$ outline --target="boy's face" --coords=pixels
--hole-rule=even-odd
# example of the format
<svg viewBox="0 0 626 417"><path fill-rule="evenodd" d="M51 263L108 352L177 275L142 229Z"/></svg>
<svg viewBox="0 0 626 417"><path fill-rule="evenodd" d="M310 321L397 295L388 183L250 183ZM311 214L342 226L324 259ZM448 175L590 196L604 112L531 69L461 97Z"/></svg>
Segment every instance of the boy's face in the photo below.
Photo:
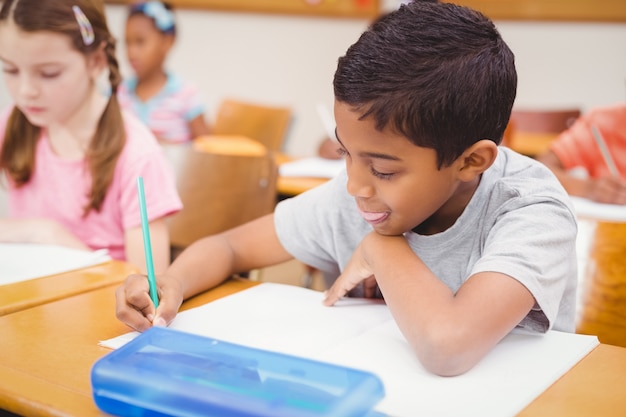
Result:
<svg viewBox="0 0 626 417"><path fill-rule="evenodd" d="M348 178L348 191L355 199L359 210L364 219L379 233L385 235L398 235L413 229L428 219L443 208L459 187L460 182L457 176L458 169L456 164L438 169L437 164L436 152L432 149L415 146L405 137L388 130L378 131L372 118L359 120L359 113L352 111L349 105L335 101L335 115L337 126L337 136L344 148Z"/></svg>

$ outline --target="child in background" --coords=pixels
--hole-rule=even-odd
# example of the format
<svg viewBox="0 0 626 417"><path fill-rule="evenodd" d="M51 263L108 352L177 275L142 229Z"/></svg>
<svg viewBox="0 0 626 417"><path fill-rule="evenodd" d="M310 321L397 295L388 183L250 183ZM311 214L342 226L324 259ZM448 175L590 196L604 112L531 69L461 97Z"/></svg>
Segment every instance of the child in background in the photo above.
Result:
<svg viewBox="0 0 626 417"><path fill-rule="evenodd" d="M131 4L126 25L125 41L128 59L136 75L124 81L120 87L119 95L122 106L131 109L150 129L160 141L168 143L182 143L211 132L204 118L205 109L197 89L164 69L165 60L174 43L176 34L176 26L171 6L157 1Z"/></svg>
<svg viewBox="0 0 626 417"><path fill-rule="evenodd" d="M346 160L346 171L322 185L278 204L274 213L229 231L199 240L187 248L157 280L161 301L156 312L150 299L146 276L130 275L117 292L117 317L137 330L170 323L184 299L217 285L232 274L294 259L339 277L328 284L325 305L340 303L341 296L383 297L401 331L425 368L439 375L459 375L472 367L514 328L542 334L550 329L574 331L576 277L576 219L564 189L543 164L498 146L508 122L515 97L517 81L513 55L492 22L477 11L449 3L413 1L377 20L339 60L334 80L336 133Z"/></svg>
<svg viewBox="0 0 626 417"><path fill-rule="evenodd" d="M600 203L613 204L626 204L626 105L622 104L595 109L580 117L570 128L565 131L550 145L550 149L545 153L537 158L551 169L570 195L589 199ZM616 166L619 176L613 175L602 154L592 130L594 126L601 135ZM582 176L573 174L575 168L583 168L587 172Z"/></svg>
<svg viewBox="0 0 626 417"><path fill-rule="evenodd" d="M169 236L164 217L181 209L172 171L153 135L131 114L122 113L115 94L120 78L115 52L115 41L108 29L102 3L91 0L5 0L0 10L0 54L5 80L15 106L0 116L0 169L8 178L9 216L0 220L0 241L54 244L83 249L107 249L113 258L126 260L145 271L145 262L137 188L137 177L144 177L155 270L164 271L169 264ZM112 94L106 98L97 88L96 79L108 67Z"/></svg>

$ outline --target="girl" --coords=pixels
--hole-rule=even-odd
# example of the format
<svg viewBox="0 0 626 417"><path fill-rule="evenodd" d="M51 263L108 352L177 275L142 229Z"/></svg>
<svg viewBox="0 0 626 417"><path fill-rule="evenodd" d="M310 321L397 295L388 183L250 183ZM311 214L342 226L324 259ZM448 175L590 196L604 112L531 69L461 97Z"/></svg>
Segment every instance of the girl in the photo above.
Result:
<svg viewBox="0 0 626 417"><path fill-rule="evenodd" d="M0 117L0 171L8 178L9 216L0 220L0 241L48 243L86 249L106 248L113 258L127 260L138 268L145 266L136 180L141 175L144 179L155 269L163 271L169 264L169 237L164 217L181 209L172 173L154 136L135 118L121 112L116 96L120 76L115 55L115 42L107 27L102 2L89 0L5 0L0 9L0 59L9 93L15 105ZM95 81L107 67L112 94L108 97L101 95Z"/></svg>
<svg viewBox="0 0 626 417"><path fill-rule="evenodd" d="M152 131L161 142L178 143L189 141L198 136L211 133L204 119L204 106L196 88L163 69L164 62L175 40L176 28L171 6L157 1L131 4L126 26L126 45L128 59L136 75L125 81L120 88L120 98L122 106L131 109Z"/></svg>

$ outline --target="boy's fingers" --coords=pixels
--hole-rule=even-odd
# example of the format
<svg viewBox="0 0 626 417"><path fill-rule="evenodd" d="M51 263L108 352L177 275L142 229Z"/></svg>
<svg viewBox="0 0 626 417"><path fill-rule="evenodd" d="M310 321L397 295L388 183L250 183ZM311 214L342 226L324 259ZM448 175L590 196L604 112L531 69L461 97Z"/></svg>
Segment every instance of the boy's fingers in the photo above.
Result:
<svg viewBox="0 0 626 417"><path fill-rule="evenodd" d="M338 279L325 294L325 298L323 304L327 306L331 306L335 304L338 300L347 294L350 289L343 286L341 281L342 280Z"/></svg>
<svg viewBox="0 0 626 417"><path fill-rule="evenodd" d="M149 312L145 313L134 305L127 302L125 295L124 289L121 287L116 290L116 296L118 301L116 304L116 317L121 321L137 331L144 331L151 327L151 322L148 317L152 314ZM152 312L154 311L152 307Z"/></svg>
<svg viewBox="0 0 626 417"><path fill-rule="evenodd" d="M168 326L177 314L182 302L181 292L177 288L171 287L162 287L160 293L160 299L159 306L156 311L156 316L155 316L152 324L155 326Z"/></svg>

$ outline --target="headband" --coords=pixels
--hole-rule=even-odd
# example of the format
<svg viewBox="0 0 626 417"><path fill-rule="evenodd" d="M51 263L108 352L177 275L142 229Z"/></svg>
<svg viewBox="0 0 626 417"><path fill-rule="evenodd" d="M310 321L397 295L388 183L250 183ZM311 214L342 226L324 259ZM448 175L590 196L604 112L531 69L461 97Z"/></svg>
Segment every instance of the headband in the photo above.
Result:
<svg viewBox="0 0 626 417"><path fill-rule="evenodd" d="M139 12L149 17L154 21L157 28L164 33L173 33L175 28L175 22L173 13L165 7L163 3L156 1L148 1L150 2L141 3L132 7L131 12Z"/></svg>

